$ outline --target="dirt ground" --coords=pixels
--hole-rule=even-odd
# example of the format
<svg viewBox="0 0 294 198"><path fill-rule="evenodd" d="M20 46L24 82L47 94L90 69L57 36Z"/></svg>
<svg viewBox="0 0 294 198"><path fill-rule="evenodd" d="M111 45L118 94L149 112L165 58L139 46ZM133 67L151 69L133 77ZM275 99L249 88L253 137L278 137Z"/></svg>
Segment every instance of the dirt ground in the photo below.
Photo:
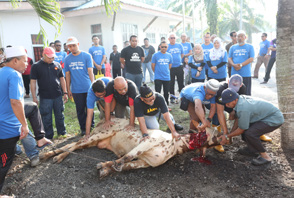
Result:
<svg viewBox="0 0 294 198"><path fill-rule="evenodd" d="M238 148L245 145L239 138L235 138L232 145L225 146L226 153L219 153L210 148L207 153L208 159L212 160L212 165L207 165L197 162L193 162L189 159L197 155L193 151L173 158L159 167L134 170L130 171L117 173L103 179L99 179L96 168L96 164L103 161L116 159L116 156L110 151L94 148L76 151L75 154L70 154L61 164L56 164L52 163L52 159L44 162L35 168L31 168L26 160L24 154L16 159L4 186L3 193L20 197L31 197L42 198L46 197L59 198L79 198L106 197L235 197L270 197L274 198L279 197L294 197L294 155L285 154L280 147L280 132L277 130L269 135L274 139L273 143L264 143L267 149L273 158L272 164L265 167L255 167L250 164L251 157L247 157L237 154ZM74 137L63 140L56 141L54 146L58 147L79 139L79 137ZM187 116L185 113L178 122L182 124L187 128Z"/></svg>

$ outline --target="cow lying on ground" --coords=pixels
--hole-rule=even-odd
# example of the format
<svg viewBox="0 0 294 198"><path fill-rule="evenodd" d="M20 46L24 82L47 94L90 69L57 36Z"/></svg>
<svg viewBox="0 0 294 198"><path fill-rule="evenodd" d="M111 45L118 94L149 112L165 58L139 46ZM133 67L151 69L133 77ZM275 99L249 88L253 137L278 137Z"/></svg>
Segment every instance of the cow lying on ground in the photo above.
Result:
<svg viewBox="0 0 294 198"><path fill-rule="evenodd" d="M181 135L180 139L178 140L173 139L171 134L158 130L148 130L149 138L141 142L142 137L142 133L137 125L133 131L125 131L124 127L128 125L129 121L125 119L113 118L114 125L107 130L103 129L103 124L102 122L97 125L89 139L85 143L82 139L77 142L74 142L56 150L45 153L41 156L41 159L47 159L54 156L53 161L59 163L71 152L78 149L83 149L96 146L101 149L107 149L112 151L120 158L114 161L109 161L97 164L97 169L99 169L100 177L104 177L115 171L121 171L133 169L144 168L151 166L154 167L161 165L174 156L189 151L190 134ZM202 155L205 155L205 150L209 147L214 146L219 144L217 139L218 131L211 128L207 128L206 134L208 134L207 139L201 142L201 150L203 150Z"/></svg>

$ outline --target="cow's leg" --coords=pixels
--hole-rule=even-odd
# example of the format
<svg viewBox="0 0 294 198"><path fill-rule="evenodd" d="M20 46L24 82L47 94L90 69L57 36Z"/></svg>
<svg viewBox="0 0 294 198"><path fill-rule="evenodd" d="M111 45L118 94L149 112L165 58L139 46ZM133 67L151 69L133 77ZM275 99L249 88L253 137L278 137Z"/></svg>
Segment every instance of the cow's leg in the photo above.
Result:
<svg viewBox="0 0 294 198"><path fill-rule="evenodd" d="M125 163L121 166L121 170L119 171L125 171L134 169L145 168L149 167L150 165L143 160L139 159L134 161L133 161L126 163ZM108 167L110 166L106 167L105 167L99 170L99 174L100 178L103 178L116 171L118 171L112 168L114 167Z"/></svg>
<svg viewBox="0 0 294 198"><path fill-rule="evenodd" d="M46 153L44 153L40 155L40 159L45 160L49 159L49 158L59 154L63 152L74 145L75 144L77 143L75 142L72 143L67 145L66 145L60 148L56 149L52 151L50 151Z"/></svg>
<svg viewBox="0 0 294 198"><path fill-rule="evenodd" d="M71 152L72 152L79 149L83 149L91 147L97 146L98 142L100 141L98 140L89 139L87 142L84 142L80 141L76 143L72 146L68 148L65 150L63 150L63 153L62 153L57 156L53 158L53 162L55 163L56 162L58 163L62 162L65 157L67 157L70 153Z"/></svg>

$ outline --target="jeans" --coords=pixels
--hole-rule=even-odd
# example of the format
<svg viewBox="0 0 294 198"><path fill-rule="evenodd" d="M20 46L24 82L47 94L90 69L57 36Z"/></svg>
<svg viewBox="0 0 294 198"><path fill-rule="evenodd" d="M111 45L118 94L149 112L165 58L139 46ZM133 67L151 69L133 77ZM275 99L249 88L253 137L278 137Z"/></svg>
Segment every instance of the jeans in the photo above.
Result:
<svg viewBox="0 0 294 198"><path fill-rule="evenodd" d="M142 67L144 75L143 74L143 79L142 83L143 82L147 81L146 76L146 68L148 69L150 77L150 81L153 82L154 80L154 73L151 66L151 62L147 62L149 63L142 63Z"/></svg>
<svg viewBox="0 0 294 198"><path fill-rule="evenodd" d="M86 124L87 110L87 93L72 93L74 100L74 101L76 105L76 110L80 127L81 130L84 131L85 131ZM91 127L94 127L94 117L93 115L92 123Z"/></svg>
<svg viewBox="0 0 294 198"><path fill-rule="evenodd" d="M168 106L169 104L169 93L170 85L170 81L157 80L153 81L155 82L155 91L159 93L161 93L161 87L163 86L164 97L167 104Z"/></svg>
<svg viewBox="0 0 294 198"><path fill-rule="evenodd" d="M178 86L179 90L177 91L181 92L181 91L184 86L184 72L182 66L177 66L179 67L172 67L170 71L171 82L170 85L170 94L171 94L175 95L175 89L174 91L175 81L175 77L177 77Z"/></svg>
<svg viewBox="0 0 294 198"><path fill-rule="evenodd" d="M162 113L161 115L159 111L156 115L152 116L144 116L147 129L159 129L159 125L158 121L159 113L160 115L160 119L164 120L163 114ZM169 113L171 119L174 124L175 124L174 118L173 118L172 114Z"/></svg>
<svg viewBox="0 0 294 198"><path fill-rule="evenodd" d="M132 81L136 84L138 90L140 90L140 89L142 82L143 76L142 72L141 74L134 74L126 73L126 78Z"/></svg>
<svg viewBox="0 0 294 198"><path fill-rule="evenodd" d="M220 125L217 114L217 112L216 112L213 117L212 120L212 124L217 126ZM205 106L209 111L211 107L211 104L206 104Z"/></svg>
<svg viewBox="0 0 294 198"><path fill-rule="evenodd" d="M15 148L16 144L19 139L19 136L15 137L7 139L0 139L0 195L1 193L2 187L3 187L6 175L12 164L14 158L15 152Z"/></svg>
<svg viewBox="0 0 294 198"><path fill-rule="evenodd" d="M266 81L267 83L270 78L270 76L271 70L276 60L276 57L274 57L270 59L267 67L266 72L264 79L265 83Z"/></svg>
<svg viewBox="0 0 294 198"><path fill-rule="evenodd" d="M35 137L35 138L37 141L43 138L44 138L45 134L44 126L43 125L42 120L37 104L33 102L25 102L24 105L25 117L30 121Z"/></svg>
<svg viewBox="0 0 294 198"><path fill-rule="evenodd" d="M64 104L62 98L62 96L60 96L54 99L45 99L40 97L40 105L39 107L46 135L44 136L49 139L53 139L54 134L52 122L52 110L54 111L56 128L57 128L57 134L62 135L66 134L65 124L64 123L64 113L63 115L64 108Z"/></svg>
<svg viewBox="0 0 294 198"><path fill-rule="evenodd" d="M32 134L30 130L29 133L25 138L21 140L21 142L24 148L25 152L27 156L30 160L34 158L34 157L39 155L39 151L36 148L37 145L35 139L34 139ZM21 150L20 144L19 146L17 143L16 148L16 153L19 153Z"/></svg>

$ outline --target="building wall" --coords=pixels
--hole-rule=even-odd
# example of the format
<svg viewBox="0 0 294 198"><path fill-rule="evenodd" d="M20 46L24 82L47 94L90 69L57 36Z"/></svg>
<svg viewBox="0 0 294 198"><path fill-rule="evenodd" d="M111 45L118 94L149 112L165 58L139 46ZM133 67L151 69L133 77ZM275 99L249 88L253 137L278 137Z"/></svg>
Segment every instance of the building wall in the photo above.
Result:
<svg viewBox="0 0 294 198"><path fill-rule="evenodd" d="M156 49L160 41L160 34L163 33L168 34L170 21L159 17L149 28L145 33L143 30L153 18L153 16L138 15L133 13L128 13L124 11L119 11L117 14L115 24L114 31L111 30L113 20L113 16L107 17L105 13L100 13L75 17L66 17L63 23L62 34L57 39L64 43L69 36L75 36L79 41L81 50L87 51L92 44L91 37L91 25L96 24L102 24L102 30L103 43L108 57L111 52L114 44L118 46L119 52L123 47L123 43L121 31L121 23L137 24L138 28L138 45L143 45L143 40L146 36L146 32L155 33L156 43L151 43ZM32 11L21 12L17 11L0 12L0 35L3 46L11 45L16 46L23 46L27 49L29 57L33 57L33 48L31 38L31 34L38 34L40 27L37 15ZM49 42L53 42L55 39L55 29L46 22L41 22L47 33Z"/></svg>

